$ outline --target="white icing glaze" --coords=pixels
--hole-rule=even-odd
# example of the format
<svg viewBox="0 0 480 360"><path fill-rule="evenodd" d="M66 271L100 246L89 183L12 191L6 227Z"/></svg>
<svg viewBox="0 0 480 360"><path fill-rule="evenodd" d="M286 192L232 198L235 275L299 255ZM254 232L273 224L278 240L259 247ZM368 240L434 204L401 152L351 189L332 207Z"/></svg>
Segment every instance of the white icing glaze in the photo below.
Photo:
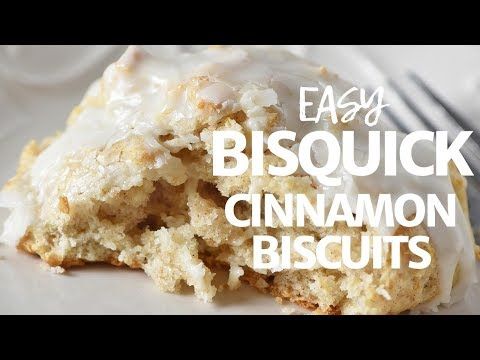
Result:
<svg viewBox="0 0 480 360"><path fill-rule="evenodd" d="M97 147L108 146L119 140L131 135L141 135L152 150L160 145L157 141L158 136L164 134L178 122L193 120L198 111L188 92L179 85L195 76L207 77L208 83L194 95L199 99L221 106L244 110L248 117L247 124L252 130L263 130L266 122L265 106L276 106L282 115L285 127L297 132L298 138L312 130L329 129L331 125L326 121L315 123L299 123L299 86L315 86L321 89L330 84L334 87L334 94L340 96L351 86L317 66L286 52L254 48L212 48L194 53L177 54L173 57L154 57L136 47L130 47L118 61L107 68L100 82L94 83L87 93L75 122L40 155L25 180L33 189L17 195L17 201L0 200L0 205L14 209L6 223L3 238L13 242L19 238L33 219L34 202L41 203L47 195L57 172L61 171L62 159L67 155L86 147ZM468 221L457 205L457 226L449 229L439 221L437 227L428 229L435 247L440 267L441 293L427 308L451 303L463 298L466 290L475 279L473 241ZM373 197L380 193L391 193L394 199L404 193L414 193L422 195L433 193L442 198L454 191L448 177L416 177L406 173L400 165L397 177L385 177L381 168L374 174L366 177L352 177L340 168L336 171L343 176L341 187L322 189L329 195L340 192L347 193L353 205L357 194L370 193ZM357 120L348 125L356 131L358 156L367 156L366 134L369 129ZM417 152L418 160L428 162L433 153L427 149ZM454 272L457 264L460 268L460 279L451 291ZM318 147L314 152L320 162L324 152ZM190 136L187 141L196 142L199 138ZM381 232L390 233L394 230L384 228Z"/></svg>
<svg viewBox="0 0 480 360"><path fill-rule="evenodd" d="M201 99L216 105L221 104L233 98L234 97L234 93L230 87L222 83L217 82L210 85L200 90L197 96Z"/></svg>

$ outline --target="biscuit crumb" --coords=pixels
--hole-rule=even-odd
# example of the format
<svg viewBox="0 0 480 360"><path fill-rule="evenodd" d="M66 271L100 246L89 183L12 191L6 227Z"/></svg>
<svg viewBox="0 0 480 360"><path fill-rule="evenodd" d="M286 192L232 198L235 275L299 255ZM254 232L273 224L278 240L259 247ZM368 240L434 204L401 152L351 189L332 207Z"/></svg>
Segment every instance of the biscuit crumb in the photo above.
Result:
<svg viewBox="0 0 480 360"><path fill-rule="evenodd" d="M328 71L326 67L325 66L321 66L318 68L318 72L320 76L326 76L328 73Z"/></svg>
<svg viewBox="0 0 480 360"><path fill-rule="evenodd" d="M300 314L294 306L284 306L281 308L281 312L285 315L296 315Z"/></svg>
<svg viewBox="0 0 480 360"><path fill-rule="evenodd" d="M65 273L66 269L60 266L49 266L48 264L44 263L42 263L41 266L43 270L48 271L53 274L61 274Z"/></svg>
<svg viewBox="0 0 480 360"><path fill-rule="evenodd" d="M228 282L228 286L230 290L235 290L239 288L241 284L240 279L240 277L244 275L244 270L240 266L233 264L232 264L230 268Z"/></svg>

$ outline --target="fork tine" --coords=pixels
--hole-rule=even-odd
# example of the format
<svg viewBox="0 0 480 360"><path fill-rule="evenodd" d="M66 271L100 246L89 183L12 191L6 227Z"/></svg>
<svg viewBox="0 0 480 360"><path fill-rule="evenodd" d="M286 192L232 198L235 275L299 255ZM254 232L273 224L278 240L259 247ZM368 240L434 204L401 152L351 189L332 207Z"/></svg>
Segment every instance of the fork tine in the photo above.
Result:
<svg viewBox="0 0 480 360"><path fill-rule="evenodd" d="M408 133L408 129L405 125L393 111L389 111L392 109L389 107L385 107L382 111L382 112L385 116L382 120L386 122L389 126L396 130L400 130L401 132ZM367 93L368 98L372 98L372 96L375 91L373 87L369 86L368 85L365 89Z"/></svg>
<svg viewBox="0 0 480 360"><path fill-rule="evenodd" d="M414 82L434 101L445 110L446 113L464 130L473 130L471 123L456 111L435 93L432 89L419 75L412 71L408 71L407 76ZM480 145L480 134L474 131L471 136L471 137L476 143Z"/></svg>
<svg viewBox="0 0 480 360"><path fill-rule="evenodd" d="M403 101L408 107L422 122L427 129L431 131L435 131L435 127L432 122L414 102L410 98L402 88L392 79L388 79L388 83L391 87Z"/></svg>

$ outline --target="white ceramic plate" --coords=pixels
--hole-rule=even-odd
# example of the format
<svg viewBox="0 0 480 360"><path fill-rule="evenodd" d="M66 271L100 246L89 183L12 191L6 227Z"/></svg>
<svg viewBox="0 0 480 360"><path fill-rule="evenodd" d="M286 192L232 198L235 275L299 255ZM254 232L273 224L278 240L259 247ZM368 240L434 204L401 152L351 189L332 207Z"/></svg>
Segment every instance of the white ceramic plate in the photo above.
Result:
<svg viewBox="0 0 480 360"><path fill-rule="evenodd" d="M55 275L44 269L39 259L0 244L0 314L278 314L291 313L294 307L278 305L272 298L245 287L236 292L219 293L214 304L205 304L196 299L188 290L183 295L161 293L143 272L107 266L94 265L73 269L62 275ZM97 58L95 64L91 62L79 74L73 73L69 76L67 63L62 65L62 79L54 76L50 78L29 77L27 72L19 83L6 73L0 79L0 161L1 165L0 180L2 184L13 175L21 148L31 138L39 139L63 128L65 119L73 106L78 102L89 83L99 76L106 65L118 56L122 49L116 48L107 51L103 47L103 59ZM466 301L439 312L442 314L480 314L480 288L476 286ZM334 62L336 57L344 63L346 47L324 49L330 62ZM0 219L2 223L8 212L1 208ZM48 61L48 57L40 56L38 66ZM69 48L68 51L82 51L91 49ZM28 71L32 72L32 64L28 63ZM29 84L29 78L35 79Z"/></svg>

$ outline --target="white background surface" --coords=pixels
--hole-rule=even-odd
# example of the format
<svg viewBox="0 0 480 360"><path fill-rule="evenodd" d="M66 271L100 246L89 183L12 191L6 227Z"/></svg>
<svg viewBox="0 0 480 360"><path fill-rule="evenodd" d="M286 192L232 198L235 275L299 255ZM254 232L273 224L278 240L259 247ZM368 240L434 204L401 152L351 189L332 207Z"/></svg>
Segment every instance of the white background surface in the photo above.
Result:
<svg viewBox="0 0 480 360"><path fill-rule="evenodd" d="M0 313L240 313L282 313L282 308L271 299L248 288L234 294L220 294L215 304L202 304L190 294L179 295L161 294L142 272L115 269L105 266L91 266L70 271L65 275L54 275L41 269L40 261L28 255L19 253L0 245ZM20 151L24 144L32 138L40 139L64 127L64 122L73 106L77 104L89 84L101 75L104 68L121 54L124 47L38 47L0 47L0 155L1 163L0 180L2 184L13 175ZM480 46L329 46L308 47L295 46L292 50L312 58L343 77L363 86L374 86L383 85L383 75L401 80L407 70L414 70L470 120L473 126L480 123ZM480 293L477 287L468 304L460 304L450 309L443 309L442 313L480 313ZM176 51L173 47L153 49L155 51ZM4 219L7 213L3 208L0 212L0 220Z"/></svg>

